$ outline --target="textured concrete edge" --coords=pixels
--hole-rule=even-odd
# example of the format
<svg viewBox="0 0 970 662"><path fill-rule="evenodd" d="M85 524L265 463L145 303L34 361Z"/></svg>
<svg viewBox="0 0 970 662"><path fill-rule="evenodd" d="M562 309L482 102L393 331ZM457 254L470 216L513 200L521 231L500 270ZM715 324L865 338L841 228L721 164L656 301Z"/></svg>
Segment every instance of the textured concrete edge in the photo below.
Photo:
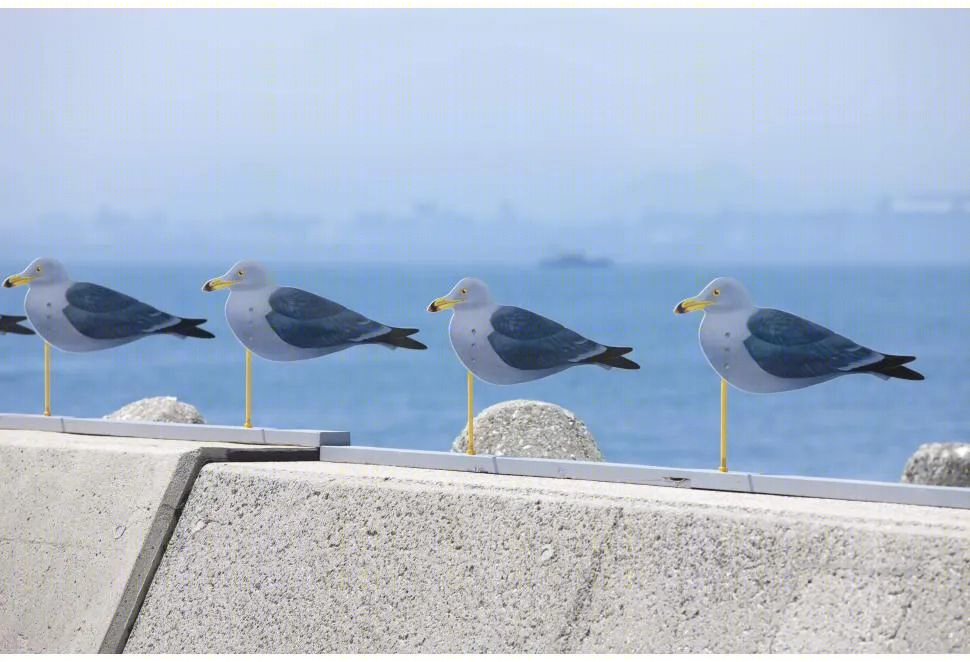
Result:
<svg viewBox="0 0 970 662"><path fill-rule="evenodd" d="M474 456L443 452L348 446L344 447L321 447L319 459L323 461L485 473L505 475L557 478L773 495L901 504L908 505L970 509L970 488L931 486L789 476L764 475L739 472L722 473L715 470L697 470L611 463L479 455Z"/></svg>
<svg viewBox="0 0 970 662"><path fill-rule="evenodd" d="M970 522L963 511L681 489L370 465L320 462L289 464L212 464L201 472L131 637L128 652L423 652L718 652L947 651L947 630L965 633L965 620L951 617L964 611ZM934 623L933 638L920 633Z"/></svg>
<svg viewBox="0 0 970 662"><path fill-rule="evenodd" d="M150 526L145 542L137 557L114 614L99 648L99 653L123 653L135 622L197 478L205 465L218 462L243 462L314 461L318 459L316 449L281 449L275 451L223 448L201 448L190 452L181 457L154 519Z"/></svg>
<svg viewBox="0 0 970 662"><path fill-rule="evenodd" d="M77 434L148 439L250 444L316 447L328 445L350 445L349 432L341 431L282 429L201 424L134 421L117 421L101 419L49 416L30 414L0 413L0 429L31 430Z"/></svg>

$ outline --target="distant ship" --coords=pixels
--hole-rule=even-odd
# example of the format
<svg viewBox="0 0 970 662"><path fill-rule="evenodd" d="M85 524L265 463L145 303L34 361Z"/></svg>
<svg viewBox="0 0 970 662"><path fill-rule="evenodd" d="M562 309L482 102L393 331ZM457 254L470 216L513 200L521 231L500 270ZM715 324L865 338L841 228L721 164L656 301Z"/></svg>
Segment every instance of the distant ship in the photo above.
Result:
<svg viewBox="0 0 970 662"><path fill-rule="evenodd" d="M952 194L924 194L908 196L888 196L881 201L877 209L881 213L894 216L961 216L970 215L970 194L964 193L956 193Z"/></svg>
<svg viewBox="0 0 970 662"><path fill-rule="evenodd" d="M539 263L541 267L548 268L604 268L613 266L613 261L607 257L589 258L580 253L566 253L558 256L542 259Z"/></svg>

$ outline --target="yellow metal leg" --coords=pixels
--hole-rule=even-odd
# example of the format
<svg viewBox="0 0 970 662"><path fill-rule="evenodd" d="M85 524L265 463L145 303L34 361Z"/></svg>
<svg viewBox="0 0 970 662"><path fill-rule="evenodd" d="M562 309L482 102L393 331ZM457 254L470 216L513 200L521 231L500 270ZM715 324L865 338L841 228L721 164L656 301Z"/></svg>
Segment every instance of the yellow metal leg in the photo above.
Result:
<svg viewBox="0 0 970 662"><path fill-rule="evenodd" d="M722 472L727 472L727 412L727 382L722 377L720 387L720 409L721 413L720 422L720 466L719 470Z"/></svg>
<svg viewBox="0 0 970 662"><path fill-rule="evenodd" d="M45 342L44 345L44 407L43 416L51 416L50 395L50 345Z"/></svg>
<svg viewBox="0 0 970 662"><path fill-rule="evenodd" d="M244 427L248 428L252 428L251 417L251 403L252 399L251 395L252 385L252 355L250 350L246 348L245 353L245 418Z"/></svg>
<svg viewBox="0 0 970 662"><path fill-rule="evenodd" d="M473 396L473 384L474 378L470 370L467 374L467 417L468 421L467 426L468 437L467 454L471 455L475 455L474 436L474 419Z"/></svg>

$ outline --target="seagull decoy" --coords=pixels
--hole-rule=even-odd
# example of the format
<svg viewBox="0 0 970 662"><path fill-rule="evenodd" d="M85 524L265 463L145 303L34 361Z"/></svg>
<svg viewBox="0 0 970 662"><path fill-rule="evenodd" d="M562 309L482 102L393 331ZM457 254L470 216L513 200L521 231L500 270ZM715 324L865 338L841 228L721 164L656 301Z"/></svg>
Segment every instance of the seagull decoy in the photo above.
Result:
<svg viewBox="0 0 970 662"><path fill-rule="evenodd" d="M45 415L50 415L50 345L67 352L84 352L105 349L129 343L144 337L165 334L182 337L213 338L213 334L199 326L207 320L176 317L124 294L93 283L71 281L61 263L49 258L37 258L23 272L9 276L3 283L3 287L28 286L24 304L27 317L36 331L45 340Z"/></svg>
<svg viewBox="0 0 970 662"><path fill-rule="evenodd" d="M603 368L639 369L639 365L625 357L633 348L606 346L588 339L554 321L522 308L495 303L485 283L478 279L466 277L459 281L448 295L434 300L428 307L429 313L452 309L453 313L449 327L451 344L459 360L467 368L468 440L468 454L474 454L473 418L473 376L489 383L507 385L539 379L579 365L597 365Z"/></svg>
<svg viewBox="0 0 970 662"><path fill-rule="evenodd" d="M756 307L744 287L734 278L720 277L710 282L697 296L681 301L674 310L679 314L701 310L704 314L699 329L700 346L710 365L721 377L721 471L726 471L726 382L743 391L755 393L770 393L803 388L849 374L869 374L885 379L924 380L923 375L904 366L916 357L881 353L863 346L822 326L785 311Z"/></svg>
<svg viewBox="0 0 970 662"><path fill-rule="evenodd" d="M380 345L391 349L402 348L422 350L427 346L410 337L419 329L391 327L372 320L339 304L307 291L291 287L279 287L271 281L265 269L257 261L239 261L223 275L206 282L202 289L207 292L230 288L225 308L226 318L233 333L246 350L245 427L251 427L251 353L272 361L290 361L310 359L360 345Z"/></svg>

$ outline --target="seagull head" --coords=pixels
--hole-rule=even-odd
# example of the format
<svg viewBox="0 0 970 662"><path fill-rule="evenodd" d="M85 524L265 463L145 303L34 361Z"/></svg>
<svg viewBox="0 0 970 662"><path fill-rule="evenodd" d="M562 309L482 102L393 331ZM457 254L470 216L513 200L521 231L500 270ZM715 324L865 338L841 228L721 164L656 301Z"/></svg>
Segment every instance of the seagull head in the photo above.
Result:
<svg viewBox="0 0 970 662"><path fill-rule="evenodd" d="M264 268L257 262L250 260L245 260L235 263L224 275L208 280L203 286L203 291L209 292L229 288L236 290L258 289L270 285L270 280Z"/></svg>
<svg viewBox="0 0 970 662"><path fill-rule="evenodd" d="M752 305L751 299L742 285L735 279L728 277L719 277L710 282L699 294L694 297L683 300L676 307L674 312L680 314L701 310L708 312L727 312L750 309Z"/></svg>
<svg viewBox="0 0 970 662"><path fill-rule="evenodd" d="M437 312L453 308L469 308L487 305L492 302L490 293L486 285L476 278L467 277L460 280L447 295L436 299L428 306L428 312Z"/></svg>
<svg viewBox="0 0 970 662"><path fill-rule="evenodd" d="M67 277L66 271L62 264L56 260L49 258L37 258L30 263L24 271L7 277L2 284L7 288L30 284L51 284L66 281Z"/></svg>

